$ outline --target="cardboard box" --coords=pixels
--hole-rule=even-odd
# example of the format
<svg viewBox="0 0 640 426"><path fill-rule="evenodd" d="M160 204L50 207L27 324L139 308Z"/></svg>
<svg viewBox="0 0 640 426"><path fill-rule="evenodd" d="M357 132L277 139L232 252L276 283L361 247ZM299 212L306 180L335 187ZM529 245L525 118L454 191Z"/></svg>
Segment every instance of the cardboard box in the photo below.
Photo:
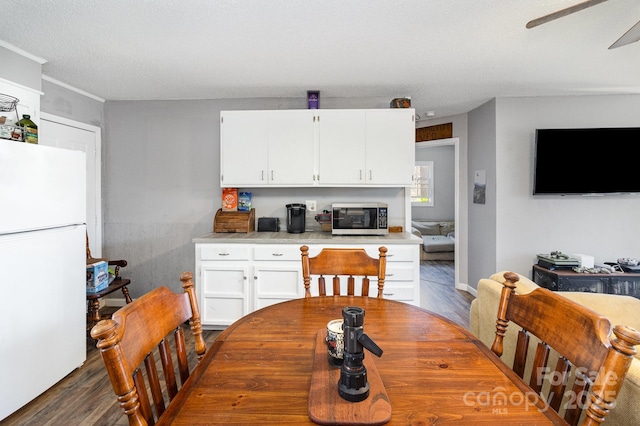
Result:
<svg viewBox="0 0 640 426"><path fill-rule="evenodd" d="M103 290L108 287L109 283L108 265L106 261L99 261L94 263L86 265L86 289L87 293L96 293Z"/></svg>
<svg viewBox="0 0 640 426"><path fill-rule="evenodd" d="M239 192L238 203L237 211L250 211L252 208L252 196L251 192Z"/></svg>
<svg viewBox="0 0 640 426"><path fill-rule="evenodd" d="M238 188L222 188L222 211L238 211Z"/></svg>
<svg viewBox="0 0 640 426"><path fill-rule="evenodd" d="M580 266L586 268L593 268L594 266L594 262L595 260L593 256L582 254L572 254L571 257L576 259L580 262Z"/></svg>

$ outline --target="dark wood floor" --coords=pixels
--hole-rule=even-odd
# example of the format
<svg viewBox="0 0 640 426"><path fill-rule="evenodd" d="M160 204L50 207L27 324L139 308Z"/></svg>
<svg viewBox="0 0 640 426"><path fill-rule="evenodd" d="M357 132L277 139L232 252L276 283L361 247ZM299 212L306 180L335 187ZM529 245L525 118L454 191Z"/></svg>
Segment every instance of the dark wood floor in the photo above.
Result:
<svg viewBox="0 0 640 426"><path fill-rule="evenodd" d="M18 425L56 426L61 425L86 426L128 426L127 419L117 404L101 358L93 340L87 337L87 359L84 365L70 374L57 384L32 402L0 423L1 426ZM454 275L453 262L443 261L422 261L421 266L421 307L449 318L467 328L469 327L469 305L474 296L454 288ZM218 331L205 331L205 340L209 346L219 333ZM190 338L187 347L194 347ZM184 333L189 338L190 332Z"/></svg>
<svg viewBox="0 0 640 426"><path fill-rule="evenodd" d="M444 316L468 329L470 328L469 321L469 315L470 303L475 297L468 292L455 289L455 278L454 263L451 261L421 261L420 273L421 283L421 299L420 303L421 307Z"/></svg>

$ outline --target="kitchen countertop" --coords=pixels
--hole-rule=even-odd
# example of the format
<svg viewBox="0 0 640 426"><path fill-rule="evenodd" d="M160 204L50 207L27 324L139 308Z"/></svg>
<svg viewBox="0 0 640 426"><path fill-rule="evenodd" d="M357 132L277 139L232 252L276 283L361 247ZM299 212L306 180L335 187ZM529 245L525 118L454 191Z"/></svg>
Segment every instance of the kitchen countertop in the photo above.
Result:
<svg viewBox="0 0 640 426"><path fill-rule="evenodd" d="M315 243L336 244L409 244L421 244L422 240L418 237L408 232L396 233L390 233L386 235L375 236L371 235L361 235L335 236L328 232L316 231L310 231L299 234L295 234L282 231L280 232L261 232L239 233L212 233L199 237L193 238L192 243L240 243L263 244L311 244Z"/></svg>

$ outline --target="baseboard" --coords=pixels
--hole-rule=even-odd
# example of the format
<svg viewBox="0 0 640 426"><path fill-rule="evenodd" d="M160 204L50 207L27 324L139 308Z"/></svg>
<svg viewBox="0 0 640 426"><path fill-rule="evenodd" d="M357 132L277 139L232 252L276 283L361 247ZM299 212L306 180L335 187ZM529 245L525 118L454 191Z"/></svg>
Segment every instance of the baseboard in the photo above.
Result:
<svg viewBox="0 0 640 426"><path fill-rule="evenodd" d="M455 288L458 290L465 291L475 297L477 297L477 290L471 286L465 283L456 283Z"/></svg>
<svg viewBox="0 0 640 426"><path fill-rule="evenodd" d="M477 289L467 284L464 284L465 288L466 286L465 291L466 291L472 295L477 298L478 295L477 290Z"/></svg>
<svg viewBox="0 0 640 426"><path fill-rule="evenodd" d="M126 300L123 298L104 298L102 299L101 300L101 307L105 306L106 307L122 307L126 305Z"/></svg>

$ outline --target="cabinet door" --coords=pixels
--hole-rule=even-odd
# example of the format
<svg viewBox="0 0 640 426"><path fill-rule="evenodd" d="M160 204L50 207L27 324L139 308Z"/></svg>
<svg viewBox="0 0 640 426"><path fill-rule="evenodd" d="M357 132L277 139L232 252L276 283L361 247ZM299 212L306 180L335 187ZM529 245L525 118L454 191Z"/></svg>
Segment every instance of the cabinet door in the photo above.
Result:
<svg viewBox="0 0 640 426"><path fill-rule="evenodd" d="M9 118L13 121L17 121L22 118L22 114L29 114L36 125L40 125L40 101L41 95L37 90L3 79L0 82L0 93L7 94L19 99L16 110L1 114Z"/></svg>
<svg viewBox="0 0 640 426"><path fill-rule="evenodd" d="M319 147L318 168L320 185L357 185L365 183L365 110L319 110L318 133Z"/></svg>
<svg viewBox="0 0 640 426"><path fill-rule="evenodd" d="M304 287L302 277L301 262L256 262L253 269L254 273L253 278L253 290L254 294L253 311L277 303L298 298L304 297Z"/></svg>
<svg viewBox="0 0 640 426"><path fill-rule="evenodd" d="M253 290L253 310L284 301L304 297L304 287L302 277L301 255L299 245L294 244L263 245L259 244L254 247Z"/></svg>
<svg viewBox="0 0 640 426"><path fill-rule="evenodd" d="M200 288L199 293L199 304L202 324L212 326L227 326L250 312L248 279L249 273L248 262L223 262L208 261L200 263L200 279L197 284Z"/></svg>
<svg viewBox="0 0 640 426"><path fill-rule="evenodd" d="M268 166L268 150L267 146L268 136L268 124L269 116L266 111L226 111L221 113L220 134L220 153L221 187L263 186L267 184Z"/></svg>
<svg viewBox="0 0 640 426"><path fill-rule="evenodd" d="M290 110L288 111L273 111L269 113L268 136L268 182L272 185L283 185L292 186L303 185L308 186L313 185L315 172L314 167L315 159L314 154L314 110Z"/></svg>
<svg viewBox="0 0 640 426"><path fill-rule="evenodd" d="M415 126L413 109L393 109L389 110L367 110L366 115L366 183L376 185L396 185L411 186L412 178L415 165Z"/></svg>

